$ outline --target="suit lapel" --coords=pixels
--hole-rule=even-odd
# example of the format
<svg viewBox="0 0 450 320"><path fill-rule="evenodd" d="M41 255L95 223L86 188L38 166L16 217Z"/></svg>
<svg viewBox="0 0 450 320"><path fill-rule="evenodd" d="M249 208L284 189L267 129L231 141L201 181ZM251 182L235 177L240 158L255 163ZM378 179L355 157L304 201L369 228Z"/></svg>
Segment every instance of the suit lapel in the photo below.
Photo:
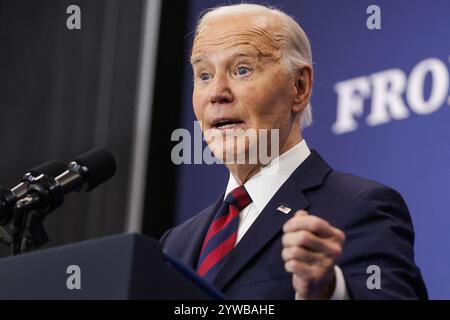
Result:
<svg viewBox="0 0 450 320"><path fill-rule="evenodd" d="M231 253L221 269L213 280L214 285L222 290L232 279L256 254L262 250L264 246L280 232L284 223L293 216L296 211L302 209L307 209L310 204L303 191L316 186L320 185L325 177L331 169L313 149L311 154L294 172L273 197L263 210L250 228ZM292 209L288 214L276 210L282 204Z"/></svg>

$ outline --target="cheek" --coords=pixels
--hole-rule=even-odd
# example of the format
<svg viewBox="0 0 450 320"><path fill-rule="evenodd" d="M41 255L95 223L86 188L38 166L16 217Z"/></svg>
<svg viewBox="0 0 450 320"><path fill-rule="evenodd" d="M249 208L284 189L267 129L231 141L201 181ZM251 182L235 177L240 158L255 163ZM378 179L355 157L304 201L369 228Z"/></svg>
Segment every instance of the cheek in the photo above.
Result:
<svg viewBox="0 0 450 320"><path fill-rule="evenodd" d="M268 85L266 90L261 94L262 99L261 103L265 106L261 110L262 116L266 116L275 123L279 125L284 125L284 122L290 118L293 98L292 90L291 92L290 88L290 83L286 81L279 81L277 82L275 78L271 85Z"/></svg>
<svg viewBox="0 0 450 320"><path fill-rule="evenodd" d="M240 94L243 104L247 109L252 126L270 128L284 126L286 121L290 116L290 111L292 104L293 95L292 86L290 79L280 67L275 66L269 69L263 74L258 74L252 83L248 83L244 90L241 90Z"/></svg>
<svg viewBox="0 0 450 320"><path fill-rule="evenodd" d="M247 107L248 114L249 118L253 125L251 126L268 128L279 127L283 125L285 119L289 114L289 108L288 100L284 94L284 91L267 89L271 86L267 86L264 90L258 90L255 88L248 92L253 92L252 96L247 96L244 103Z"/></svg>

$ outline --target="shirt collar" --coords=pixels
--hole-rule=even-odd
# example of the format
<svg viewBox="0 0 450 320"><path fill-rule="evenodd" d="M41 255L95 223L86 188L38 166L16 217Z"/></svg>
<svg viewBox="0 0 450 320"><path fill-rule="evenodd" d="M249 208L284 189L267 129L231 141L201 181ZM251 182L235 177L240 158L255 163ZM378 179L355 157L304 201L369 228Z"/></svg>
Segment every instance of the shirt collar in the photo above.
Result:
<svg viewBox="0 0 450 320"><path fill-rule="evenodd" d="M258 211L261 212L278 190L287 180L297 167L301 165L306 158L311 154L310 150L304 138L302 141L287 151L271 161L268 165L264 167L256 174L247 181L244 185ZM230 174L225 196L234 189L240 185L231 173Z"/></svg>

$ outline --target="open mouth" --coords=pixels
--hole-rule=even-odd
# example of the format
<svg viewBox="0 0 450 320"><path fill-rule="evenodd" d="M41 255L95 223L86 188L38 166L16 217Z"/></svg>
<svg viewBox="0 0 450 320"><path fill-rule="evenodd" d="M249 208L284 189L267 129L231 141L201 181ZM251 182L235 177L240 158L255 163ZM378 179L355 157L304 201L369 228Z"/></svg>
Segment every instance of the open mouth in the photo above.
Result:
<svg viewBox="0 0 450 320"><path fill-rule="evenodd" d="M244 122L240 120L236 119L221 118L213 121L212 126L213 128L220 129L232 129L241 126Z"/></svg>

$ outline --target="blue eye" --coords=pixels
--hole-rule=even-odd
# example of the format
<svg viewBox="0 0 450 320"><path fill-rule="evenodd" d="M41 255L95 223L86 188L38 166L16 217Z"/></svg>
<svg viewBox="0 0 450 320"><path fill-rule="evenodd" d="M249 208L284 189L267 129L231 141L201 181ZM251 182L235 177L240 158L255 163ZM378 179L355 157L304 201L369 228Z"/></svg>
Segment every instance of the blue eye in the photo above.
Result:
<svg viewBox="0 0 450 320"><path fill-rule="evenodd" d="M249 71L249 69L245 67L239 67L237 70L237 74L241 76L246 75Z"/></svg>
<svg viewBox="0 0 450 320"><path fill-rule="evenodd" d="M210 79L210 75L206 73L202 73L200 76L200 77L202 81L206 81Z"/></svg>

